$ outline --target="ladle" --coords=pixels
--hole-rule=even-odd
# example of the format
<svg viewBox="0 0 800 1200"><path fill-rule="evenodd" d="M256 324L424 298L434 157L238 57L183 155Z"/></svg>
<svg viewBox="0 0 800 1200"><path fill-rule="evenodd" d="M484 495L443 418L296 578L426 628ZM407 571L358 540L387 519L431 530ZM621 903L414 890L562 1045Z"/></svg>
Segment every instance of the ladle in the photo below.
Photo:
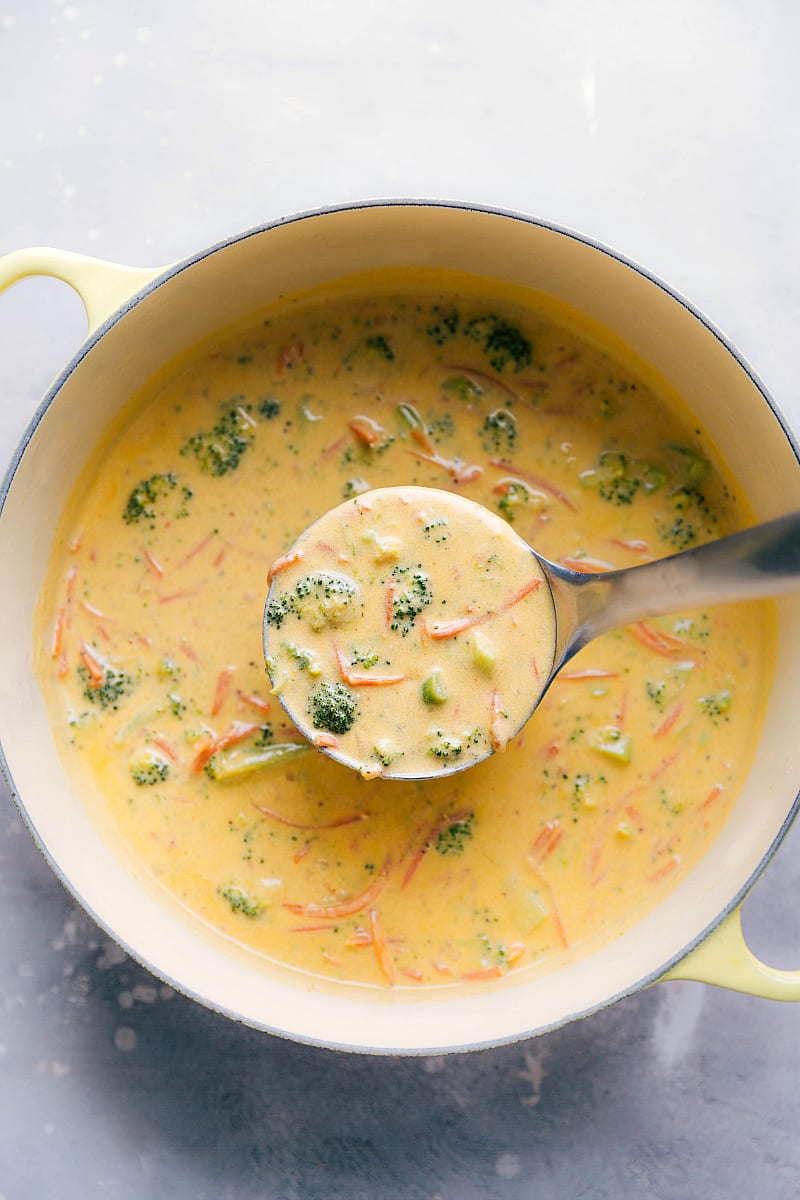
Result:
<svg viewBox="0 0 800 1200"><path fill-rule="evenodd" d="M628 568L591 573L574 570L543 557L519 537L506 522L459 495L418 488L390 488L363 496L365 511L369 512L369 497L393 493L438 496L450 514L463 513L466 529L483 515L502 530L501 536L532 555L549 589L554 617L551 666L539 680L530 675L530 702L523 717L507 734L511 737L530 718L560 670L578 651L603 633L651 618L721 603L761 598L800 588L800 512L795 512L674 555ZM367 775L380 774L399 779L420 779L464 769L489 756L502 746L489 739L474 752L445 761L431 756L429 769L406 769L399 760L388 770L374 769L340 748L335 738L320 737L305 711L301 712L288 701L274 667L274 650L280 635L268 618L280 573L272 580L264 624L264 648L275 689L297 728L330 755ZM327 519L346 509L344 505L310 527L318 543L321 533L329 534ZM297 561L299 548L310 534L307 530L280 564ZM463 547L468 552L471 539Z"/></svg>

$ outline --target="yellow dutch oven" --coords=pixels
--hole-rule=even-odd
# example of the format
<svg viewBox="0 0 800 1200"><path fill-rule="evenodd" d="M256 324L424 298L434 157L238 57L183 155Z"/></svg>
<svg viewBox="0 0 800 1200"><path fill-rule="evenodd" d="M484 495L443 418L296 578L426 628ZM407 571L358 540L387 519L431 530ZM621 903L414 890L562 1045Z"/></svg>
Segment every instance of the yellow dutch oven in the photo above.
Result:
<svg viewBox="0 0 800 1200"><path fill-rule="evenodd" d="M426 1053L475 1048L527 1037L594 1011L657 980L698 980L777 1000L800 1000L800 972L776 970L755 958L742 937L739 905L783 838L796 812L800 749L795 717L796 665L800 660L800 604L793 596L778 601L779 642L774 687L752 770L729 821L701 863L654 911L609 945L542 978L513 977L499 987L431 995L384 994L340 987L272 967L211 931L160 893L80 799L59 760L31 665L33 615L58 517L89 452L130 396L173 357L202 338L277 299L359 271L385 266L445 267L538 289L574 306L616 333L686 399L710 433L761 521L800 507L799 449L771 399L742 359L707 320L666 286L624 258L567 230L517 214L454 204L395 200L307 213L248 232L165 269L130 268L50 249L25 249L0 259L0 291L26 276L51 275L71 285L85 302L89 337L49 390L10 466L0 498L0 557L13 567L14 586L6 591L0 645L4 674L0 711L2 765L25 821L56 873L90 914L127 952L168 983L204 1004L254 1027L318 1045L381 1053Z"/></svg>

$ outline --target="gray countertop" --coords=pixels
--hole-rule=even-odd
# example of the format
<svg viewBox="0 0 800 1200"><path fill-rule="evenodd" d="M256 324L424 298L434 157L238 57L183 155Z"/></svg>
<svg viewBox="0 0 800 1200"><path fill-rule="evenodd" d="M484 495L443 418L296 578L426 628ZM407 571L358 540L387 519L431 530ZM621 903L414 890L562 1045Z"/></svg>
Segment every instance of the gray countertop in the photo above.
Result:
<svg viewBox="0 0 800 1200"><path fill-rule="evenodd" d="M49 244L140 265L165 264L236 232L298 210L377 196L422 196L469 200L533 213L616 247L686 294L740 346L794 425L800 427L796 348L800 314L799 7L790 0L597 0L511 0L493 9L473 0L161 0L0 0L0 254L30 244ZM464 1056L411 1059L371 1058L296 1045L236 1025L171 992L111 944L69 897L39 855L3 787L0 806L0 1200L124 1197L428 1200L752 1196L773 1200L800 1196L800 1010L694 984L662 984L539 1039ZM63 284L36 279L0 296L0 450L6 463L48 383L84 338L81 304ZM745 929L755 949L776 966L800 966L800 832L794 829L745 906ZM3 563L5 586L13 586L13 564Z"/></svg>

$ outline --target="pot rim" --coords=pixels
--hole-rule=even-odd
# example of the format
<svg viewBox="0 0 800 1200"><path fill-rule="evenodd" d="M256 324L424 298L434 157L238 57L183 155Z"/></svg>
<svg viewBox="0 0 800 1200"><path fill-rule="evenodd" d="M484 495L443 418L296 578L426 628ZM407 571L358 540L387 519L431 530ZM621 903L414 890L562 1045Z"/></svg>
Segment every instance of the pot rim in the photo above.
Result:
<svg viewBox="0 0 800 1200"><path fill-rule="evenodd" d="M391 197L349 201L305 210L269 221L218 241L154 273L154 277L137 290L93 330L49 386L26 427L0 483L0 520L20 464L43 418L62 388L95 346L120 321L159 288L216 253L283 227L347 212L379 209L408 208L463 211L521 222L577 242L613 260L646 280L683 308L711 334L751 381L780 427L800 466L800 447L790 425L756 371L715 323L700 309L669 284L621 252L570 227L514 210L466 201L436 199ZM341 1051L382 1056L418 1056L474 1051L518 1042L551 1031L580 1018L589 1016L659 981L707 939L741 905L778 850L800 810L800 790L796 794L792 806L751 874L714 919L657 969L586 1008L566 1013L553 1021L528 1030L461 1044L457 1043L411 1048L379 1047L345 1043L287 1030L249 1018L196 992L144 958L124 940L87 903L44 844L16 786L3 746L0 742L0 770L14 802L39 851L63 886L93 921L135 961L183 995L232 1020L291 1041Z"/></svg>

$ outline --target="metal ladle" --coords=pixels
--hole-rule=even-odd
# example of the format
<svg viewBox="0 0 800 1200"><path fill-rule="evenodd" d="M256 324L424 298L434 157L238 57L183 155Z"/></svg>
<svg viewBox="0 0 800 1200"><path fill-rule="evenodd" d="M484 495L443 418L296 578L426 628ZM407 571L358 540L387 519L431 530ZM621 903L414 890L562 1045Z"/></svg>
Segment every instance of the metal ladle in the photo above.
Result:
<svg viewBox="0 0 800 1200"><path fill-rule="evenodd" d="M784 516L665 558L628 568L598 573L579 572L549 560L528 546L540 566L550 590L555 618L553 666L543 687L540 682L524 724L534 712L560 670L581 649L603 633L653 617L714 604L763 598L800 588L800 511ZM391 775L395 778L416 780L443 775L441 767L434 763L430 771ZM312 737L305 714L294 712L280 697L293 721L306 736ZM494 753L490 746L482 756L448 768L452 772L471 766ZM268 629L265 621L264 642L267 654ZM448 503L462 500L449 493Z"/></svg>

